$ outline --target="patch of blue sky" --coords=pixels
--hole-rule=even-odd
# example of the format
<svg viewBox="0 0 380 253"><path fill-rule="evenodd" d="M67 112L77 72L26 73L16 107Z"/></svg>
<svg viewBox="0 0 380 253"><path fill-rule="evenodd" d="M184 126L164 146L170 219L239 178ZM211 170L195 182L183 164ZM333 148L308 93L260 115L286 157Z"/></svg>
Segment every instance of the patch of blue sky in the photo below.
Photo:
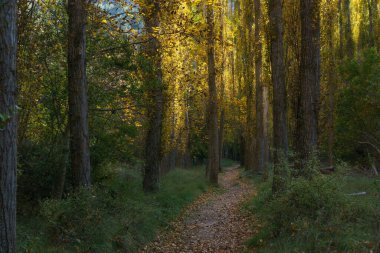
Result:
<svg viewBox="0 0 380 253"><path fill-rule="evenodd" d="M143 28L143 23L139 13L139 6L131 0L124 0L123 4L119 1L111 0L105 0L98 3L99 7L108 12L110 17L114 18L118 23L121 29L126 31L132 29L139 31Z"/></svg>

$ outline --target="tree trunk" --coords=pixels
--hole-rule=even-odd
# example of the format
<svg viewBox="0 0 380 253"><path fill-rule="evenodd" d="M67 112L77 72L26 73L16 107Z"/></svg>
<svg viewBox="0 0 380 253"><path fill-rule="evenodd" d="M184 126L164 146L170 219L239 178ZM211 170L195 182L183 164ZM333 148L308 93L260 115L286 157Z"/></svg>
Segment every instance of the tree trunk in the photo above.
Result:
<svg viewBox="0 0 380 253"><path fill-rule="evenodd" d="M376 15L377 7L377 0L367 0L368 7L369 23L369 47L373 47L375 46L375 42L374 25L374 20Z"/></svg>
<svg viewBox="0 0 380 253"><path fill-rule="evenodd" d="M71 168L73 172L74 184L74 188L83 187L90 187L91 183L91 172L90 159L89 142L88 119L88 89L86 77L86 21L87 17L86 8L86 2L83 0L68 0L68 7L69 24L68 31L68 83L69 119L68 117L70 132L70 148Z"/></svg>
<svg viewBox="0 0 380 253"><path fill-rule="evenodd" d="M328 67L329 65L328 74L328 102L329 106L328 117L328 154L330 167L334 165L334 151L333 153L334 147L335 138L334 129L334 125L335 116L334 118L335 106L336 80L334 72L335 68L335 58L333 53L334 51L333 36L334 30L333 26L326 27L327 30L328 48L330 55L328 61ZM329 11L328 16L329 24L332 24L334 21L334 17L335 13L333 11L333 7Z"/></svg>
<svg viewBox="0 0 380 253"><path fill-rule="evenodd" d="M253 171L255 164L255 148L254 119L254 90L253 83L254 79L253 74L254 61L253 42L252 30L253 20L253 14L251 10L253 9L253 5L250 0L246 0L244 3L244 24L243 28L245 32L243 41L244 51L243 49L244 54L243 58L244 64L244 77L246 92L246 104L247 108L246 125L246 137L245 160L245 169L248 170Z"/></svg>
<svg viewBox="0 0 380 253"><path fill-rule="evenodd" d="M193 164L192 165L191 148L191 131L189 110L188 106L187 106L186 107L185 128L186 130L186 139L184 155L184 168L190 168ZM189 102L187 102L187 105L189 104Z"/></svg>
<svg viewBox="0 0 380 253"><path fill-rule="evenodd" d="M240 132L239 139L239 155L240 165L243 167L245 167L245 158L246 154L245 153L245 149L246 145L244 135L242 134L243 132L242 128L239 132Z"/></svg>
<svg viewBox="0 0 380 253"><path fill-rule="evenodd" d="M255 54L255 63L256 85L256 162L256 171L260 173L264 173L269 159L268 141L267 132L267 128L266 128L268 119L267 116L267 106L266 102L268 101L265 95L267 95L267 91L264 86L262 80L262 53L261 28L261 5L260 0L254 0L255 14L255 39L256 43Z"/></svg>
<svg viewBox="0 0 380 253"><path fill-rule="evenodd" d="M0 207L1 211L0 218L0 252L5 253L16 253L16 180L17 158L17 111L16 98L17 94L16 71L17 30L16 21L17 17L16 6L16 0L10 0L0 2L0 97Z"/></svg>
<svg viewBox="0 0 380 253"><path fill-rule="evenodd" d="M224 101L225 97L225 84L224 73L226 56L225 55L224 33L224 10L223 1L225 0L221 0L220 3L222 7L221 6L220 25L220 32L221 52L222 56L221 57L221 65L220 78L221 82L220 87L221 90L220 95L220 111L219 132L219 169L220 173L222 171L222 167L223 151L224 134L225 114L225 105Z"/></svg>
<svg viewBox="0 0 380 253"><path fill-rule="evenodd" d="M274 152L274 166L273 189L274 193L281 191L285 188L286 174L281 166L285 165L281 162L287 162L288 148L287 112L287 99L285 77L284 55L283 34L284 30L283 26L282 9L282 0L269 0L270 29L271 33L271 60L272 72L273 94L273 130Z"/></svg>
<svg viewBox="0 0 380 253"><path fill-rule="evenodd" d="M220 114L220 118L219 135L219 169L220 173L222 171L222 167L223 151L224 132L225 117L225 113L223 109L222 110Z"/></svg>
<svg viewBox="0 0 380 253"><path fill-rule="evenodd" d="M352 0L343 0L343 7L345 22L344 30L345 42L345 54L350 58L352 58L354 56L355 44L353 38L351 23L351 18L350 1Z"/></svg>
<svg viewBox="0 0 380 253"><path fill-rule="evenodd" d="M213 5L209 3L207 6L207 23L208 27L207 42L208 70L208 86L209 90L208 107L208 136L209 140L208 145L208 160L207 173L209 182L213 184L218 184L219 159L218 126L218 114L216 80L215 59L214 36L214 14Z"/></svg>
<svg viewBox="0 0 380 253"><path fill-rule="evenodd" d="M320 0L305 0L301 2L301 54L300 77L300 114L298 119L297 119L300 130L296 147L296 151L299 156L299 162L298 169L302 169L313 153L317 151L318 139L318 122L319 104L320 82Z"/></svg>
<svg viewBox="0 0 380 253"><path fill-rule="evenodd" d="M56 181L53 187L52 197L56 199L61 199L63 195L64 191L64 188L66 180L67 169L69 162L69 156L70 144L69 140L68 131L66 131L62 134L61 138L62 138L59 143L59 147L61 152L60 156L57 162L57 174Z"/></svg>
<svg viewBox="0 0 380 253"><path fill-rule="evenodd" d="M339 22L339 55L340 59L343 59L344 55L344 37L343 20L342 2L342 0L339 0L338 3Z"/></svg>
<svg viewBox="0 0 380 253"><path fill-rule="evenodd" d="M145 56L151 61L151 71L146 71L145 76L145 80L147 87L149 125L146 139L145 154L145 170L143 184L143 188L145 192L155 192L159 190L159 183L160 163L162 156L162 145L163 109L163 81L161 51L161 44L158 38L154 34L154 29L160 26L159 14L160 12L160 5L159 1L149 0L147 7L143 11L145 14L145 24L147 33L150 37L148 42L145 47Z"/></svg>

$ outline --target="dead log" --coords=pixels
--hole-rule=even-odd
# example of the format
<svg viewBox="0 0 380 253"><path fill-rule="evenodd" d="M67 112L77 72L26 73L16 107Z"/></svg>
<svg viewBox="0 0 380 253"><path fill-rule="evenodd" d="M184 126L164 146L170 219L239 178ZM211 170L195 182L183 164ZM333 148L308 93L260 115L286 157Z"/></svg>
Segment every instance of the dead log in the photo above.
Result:
<svg viewBox="0 0 380 253"><path fill-rule="evenodd" d="M367 195L367 192L359 192L355 193L347 194L349 196L362 196Z"/></svg>
<svg viewBox="0 0 380 253"><path fill-rule="evenodd" d="M330 167L320 168L319 171L323 174L327 174L327 175L331 174L335 172L335 167L333 166L328 166Z"/></svg>

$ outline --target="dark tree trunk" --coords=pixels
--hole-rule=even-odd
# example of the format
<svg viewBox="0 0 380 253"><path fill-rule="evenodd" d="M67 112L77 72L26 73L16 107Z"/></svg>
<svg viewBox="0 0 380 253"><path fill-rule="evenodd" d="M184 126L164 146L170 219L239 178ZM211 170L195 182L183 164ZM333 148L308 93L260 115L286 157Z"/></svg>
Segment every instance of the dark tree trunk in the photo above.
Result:
<svg viewBox="0 0 380 253"><path fill-rule="evenodd" d="M192 166L191 147L191 132L190 117L189 106L187 105L191 104L189 102L189 98L187 98L186 101L187 101L185 121L186 137L186 141L184 155L184 166L185 168L189 168Z"/></svg>
<svg viewBox="0 0 380 253"><path fill-rule="evenodd" d="M56 199L61 199L63 195L66 179L67 170L69 163L69 156L70 144L69 140L68 131L65 131L62 135L59 143L59 147L61 152L59 158L57 162L57 172L56 181L53 187L52 197Z"/></svg>
<svg viewBox="0 0 380 253"><path fill-rule="evenodd" d="M282 162L286 162L288 153L288 141L287 118L287 98L285 78L284 53L283 37L284 27L283 29L282 6L282 0L269 0L269 7L271 38L271 58L272 72L273 94L273 130L274 152L274 169L273 188L273 192L278 192L284 189L285 186L286 174L281 166L283 166Z"/></svg>
<svg viewBox="0 0 380 253"><path fill-rule="evenodd" d="M223 109L222 110L220 114L220 118L219 135L219 169L220 173L222 171L222 167L223 151L224 132L225 117L225 113Z"/></svg>
<svg viewBox="0 0 380 253"><path fill-rule="evenodd" d="M243 43L244 53L243 62L244 60L244 77L246 92L246 104L247 108L246 125L246 132L245 165L245 169L248 170L253 171L255 164L255 150L254 117L254 83L253 71L254 65L253 38L252 33L253 17L253 13L251 10L253 9L253 5L252 1L245 1L244 16L244 31L245 31Z"/></svg>
<svg viewBox="0 0 380 253"><path fill-rule="evenodd" d="M217 95L216 80L215 59L214 36L214 13L212 5L208 4L207 7L207 23L208 27L207 42L208 70L208 87L209 89L208 108L208 157L207 174L209 182L213 184L218 184L219 158L218 126L218 114Z"/></svg>
<svg viewBox="0 0 380 253"><path fill-rule="evenodd" d="M255 65L256 87L256 162L255 170L260 173L264 173L269 159L268 141L267 130L267 120L268 122L267 113L268 103L267 94L267 90L264 86L262 80L262 55L261 28L261 5L260 0L254 0L255 14L255 39L256 43L255 52Z"/></svg>
<svg viewBox="0 0 380 253"><path fill-rule="evenodd" d="M155 192L159 190L159 182L160 162L162 158L162 138L163 116L163 82L161 51L161 44L157 37L154 34L154 28L159 27L160 25L159 15L160 11L160 5L159 1L155 1L149 0L147 5L149 9L144 9L146 32L150 36L149 41L145 46L145 56L150 60L152 69L145 72L145 80L147 88L148 106L148 112L149 123L145 149L145 170L143 184L143 188L145 192Z"/></svg>
<svg viewBox="0 0 380 253"><path fill-rule="evenodd" d="M300 39L301 29L299 12L300 6L300 0L296 0L292 2L287 1L283 1L283 10L287 10L288 14L286 14L287 18L286 21L284 18L284 30L286 31L284 34L284 48L286 72L287 97L289 101L287 105L289 106L290 112L288 120L288 129L289 147L294 148L296 142L297 136L298 131L296 123L296 119L298 118L299 110L299 76L300 54Z"/></svg>
<svg viewBox="0 0 380 253"><path fill-rule="evenodd" d="M0 2L0 207L1 211L0 218L0 253L16 253L16 180L17 158L17 109L16 100L17 94L16 71L17 28L16 23L16 0L10 0Z"/></svg>
<svg viewBox="0 0 380 253"><path fill-rule="evenodd" d="M368 7L369 23L369 45L370 47L374 47L375 46L375 42L374 25L374 21L376 16L377 8L377 0L367 0Z"/></svg>
<svg viewBox="0 0 380 253"><path fill-rule="evenodd" d="M345 54L350 58L352 58L354 56L355 44L353 38L351 22L351 12L350 8L351 0L343 0L343 9L345 22L344 26L345 46Z"/></svg>
<svg viewBox="0 0 380 253"><path fill-rule="evenodd" d="M88 119L88 89L86 77L86 21L87 17L86 8L86 2L83 0L68 0L68 7L69 24L68 31L68 89L69 113L70 143L70 148L71 168L73 172L74 183L74 187L89 187L91 184L91 172L90 159L89 142Z"/></svg>
<svg viewBox="0 0 380 253"><path fill-rule="evenodd" d="M342 0L339 0L338 3L339 22L339 56L342 60L344 56L344 40L343 17L342 4Z"/></svg>
<svg viewBox="0 0 380 253"><path fill-rule="evenodd" d="M305 0L301 2L301 54L300 77L300 112L299 117L297 120L300 130L296 147L296 151L299 156L299 162L298 169L302 169L312 154L317 151L318 139L318 121L319 105L320 83L320 4L319 0Z"/></svg>
<svg viewBox="0 0 380 253"><path fill-rule="evenodd" d="M220 22L220 32L221 52L222 56L221 57L221 70L220 77L221 83L220 90L221 88L220 97L220 110L219 131L219 170L221 173L222 169L223 149L224 135L225 113L225 105L224 101L225 97L225 84L224 73L226 56L225 55L224 33L224 11L223 7L222 8ZM223 0L221 1L221 5L222 7L223 5Z"/></svg>
<svg viewBox="0 0 380 253"><path fill-rule="evenodd" d="M240 165L243 167L245 167L245 149L246 145L244 135L242 134L243 132L242 130L238 131L240 132L239 139L239 155Z"/></svg>
<svg viewBox="0 0 380 253"><path fill-rule="evenodd" d="M328 117L328 153L330 167L334 165L334 148L335 136L334 131L335 119L334 115L335 109L336 80L334 71L335 69L335 62L333 38L334 29L333 25L326 28L327 30L326 34L328 41L328 49L330 53L330 56L328 60L328 66L329 66L327 78L328 78L328 102L329 106ZM335 13L333 8L331 8L328 13L328 20L329 24L333 24L335 20L334 17Z"/></svg>

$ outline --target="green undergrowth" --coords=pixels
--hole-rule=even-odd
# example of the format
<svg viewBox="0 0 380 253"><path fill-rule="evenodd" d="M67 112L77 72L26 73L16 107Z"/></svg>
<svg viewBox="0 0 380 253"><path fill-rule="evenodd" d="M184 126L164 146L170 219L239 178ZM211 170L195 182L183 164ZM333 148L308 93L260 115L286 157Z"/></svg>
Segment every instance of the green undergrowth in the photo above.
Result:
<svg viewBox="0 0 380 253"><path fill-rule="evenodd" d="M380 240L380 179L362 176L337 173L337 175L316 175L309 179L301 178L293 179L289 182L287 190L273 197L271 190L271 182L262 182L257 178L253 179L258 189L258 194L248 206L252 213L258 217L258 234L249 241L250 246L260 252L350 252L354 253L367 252L378 252ZM351 193L367 192L365 195L351 195Z"/></svg>
<svg viewBox="0 0 380 253"><path fill-rule="evenodd" d="M232 167L237 165L237 162L233 160L227 159L223 159L221 162L222 169L223 168L227 168Z"/></svg>
<svg viewBox="0 0 380 253"><path fill-rule="evenodd" d="M40 213L37 217L19 218L18 231L18 252L48 253L83 252L99 253L110 252L136 252L138 248L147 243L154 238L158 230L166 227L174 218L178 216L182 209L202 193L206 191L208 187L204 179L204 169L198 168L187 170L175 170L171 172L162 179L160 192L156 194L144 194L142 190L142 180L140 171L120 168L114 171L114 176L101 184L96 185L90 190L85 190L69 196L62 200L48 200L41 203Z"/></svg>

